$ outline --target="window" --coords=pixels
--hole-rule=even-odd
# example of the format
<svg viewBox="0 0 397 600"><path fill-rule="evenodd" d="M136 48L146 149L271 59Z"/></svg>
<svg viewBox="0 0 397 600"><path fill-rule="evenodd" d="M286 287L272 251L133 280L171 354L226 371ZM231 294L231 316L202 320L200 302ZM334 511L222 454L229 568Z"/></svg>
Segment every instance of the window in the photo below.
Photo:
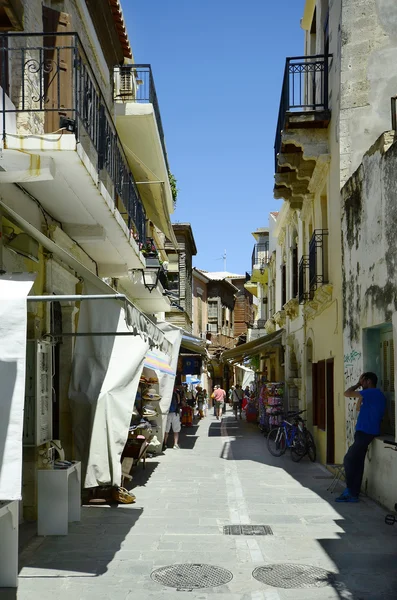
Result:
<svg viewBox="0 0 397 600"><path fill-rule="evenodd" d="M298 251L296 247L292 249L292 298L296 298L298 295L298 277L299 279L298 271L299 267L298 266Z"/></svg>
<svg viewBox="0 0 397 600"><path fill-rule="evenodd" d="M281 309L286 304L287 300L287 293L286 286L287 282L286 277L286 263L281 266L282 286L282 290Z"/></svg>
<svg viewBox="0 0 397 600"><path fill-rule="evenodd" d="M179 273L177 272L169 272L168 270L168 278L169 290L177 293L179 298Z"/></svg>
<svg viewBox="0 0 397 600"><path fill-rule="evenodd" d="M208 304L208 318L211 319L218 319L218 305L217 301L209 301Z"/></svg>

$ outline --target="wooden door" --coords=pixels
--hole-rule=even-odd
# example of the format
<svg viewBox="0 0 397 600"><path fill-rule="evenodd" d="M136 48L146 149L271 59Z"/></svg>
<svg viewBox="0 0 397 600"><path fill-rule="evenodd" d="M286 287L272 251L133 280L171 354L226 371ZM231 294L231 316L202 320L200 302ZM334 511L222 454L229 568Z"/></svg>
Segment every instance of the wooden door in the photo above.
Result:
<svg viewBox="0 0 397 600"><path fill-rule="evenodd" d="M44 64L43 68L44 90L43 108L45 112L45 133L50 133L60 130L60 117L76 118L72 109L74 108L73 95L74 86L73 77L73 47L75 43L74 38L66 34L72 31L70 16L66 13L57 11L43 6L43 33L62 33L66 35L47 35L43 36L44 44Z"/></svg>
<svg viewBox="0 0 397 600"><path fill-rule="evenodd" d="M325 360L317 362L317 385L316 396L314 400L315 404L314 403L316 418L316 423L319 429L325 430L326 426L326 386L325 388L326 380L326 364Z"/></svg>
<svg viewBox="0 0 397 600"><path fill-rule="evenodd" d="M394 373L394 343L392 330L381 332L380 340L381 371L379 385L386 397L387 403L386 412L382 424L382 434L389 435L395 435L395 396Z"/></svg>
<svg viewBox="0 0 397 600"><path fill-rule="evenodd" d="M328 464L334 464L335 460L335 436L334 413L334 363L333 359L328 359L326 365L326 425L327 447L327 453L326 460Z"/></svg>

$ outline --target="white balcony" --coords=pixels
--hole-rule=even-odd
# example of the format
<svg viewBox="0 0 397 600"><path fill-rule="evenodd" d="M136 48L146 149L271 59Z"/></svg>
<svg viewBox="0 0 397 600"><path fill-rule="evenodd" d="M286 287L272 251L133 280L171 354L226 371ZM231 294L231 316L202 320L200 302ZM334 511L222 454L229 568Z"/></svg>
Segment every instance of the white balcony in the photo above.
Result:
<svg viewBox="0 0 397 600"><path fill-rule="evenodd" d="M0 158L0 181L3 185L5 202L13 202L14 193L7 194L7 185L16 183L39 201L42 206L98 264L98 274L102 277L127 277L130 269L145 267L145 263L137 242L146 243L146 216L143 204L106 101L77 34L62 34L60 40L55 33L47 39L41 34L6 34L10 39L0 49L0 60L9 67L0 72L0 85L8 94L0 109L3 127L4 150Z"/></svg>
<svg viewBox="0 0 397 600"><path fill-rule="evenodd" d="M124 150L138 187L148 218L172 240L174 238L169 216L174 212L174 204L169 179L169 169L161 118L151 70L149 65L128 65L115 69L115 106L117 131L123 145Z"/></svg>

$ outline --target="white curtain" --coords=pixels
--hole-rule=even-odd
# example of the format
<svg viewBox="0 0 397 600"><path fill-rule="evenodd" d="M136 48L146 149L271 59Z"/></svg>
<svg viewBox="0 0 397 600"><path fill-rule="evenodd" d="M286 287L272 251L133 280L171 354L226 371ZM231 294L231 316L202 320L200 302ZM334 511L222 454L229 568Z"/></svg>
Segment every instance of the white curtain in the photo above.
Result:
<svg viewBox="0 0 397 600"><path fill-rule="evenodd" d="M16 500L21 498L22 452L23 417L25 390L26 349L27 325L27 296L33 284L36 275L28 272L23 274L6 274L0 276L0 382L1 387L0 400L0 500Z"/></svg>
<svg viewBox="0 0 397 600"><path fill-rule="evenodd" d="M84 487L88 488L106 484L121 485L121 468L120 459L126 441L137 390L145 356L149 346L147 338L139 335L94 335L76 338L71 382L69 392L73 418L73 426L77 451L83 464L84 480ZM107 333L111 332L124 333L130 332L126 324L124 307L118 302L111 300L86 300L81 303L77 332ZM89 295L98 293L97 288L89 287L86 291Z"/></svg>

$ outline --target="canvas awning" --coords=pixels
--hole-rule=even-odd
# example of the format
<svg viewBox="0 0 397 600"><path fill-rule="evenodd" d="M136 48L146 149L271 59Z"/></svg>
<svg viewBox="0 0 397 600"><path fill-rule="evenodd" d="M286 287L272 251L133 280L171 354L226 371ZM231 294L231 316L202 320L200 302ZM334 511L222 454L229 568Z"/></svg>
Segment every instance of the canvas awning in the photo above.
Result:
<svg viewBox="0 0 397 600"><path fill-rule="evenodd" d="M271 334L257 338L256 340L240 345L232 349L224 351L221 356L221 360L227 361L238 362L244 359L261 353L265 349L270 346L280 346L282 342L282 338L284 330L282 329Z"/></svg>
<svg viewBox="0 0 397 600"><path fill-rule="evenodd" d="M183 334L181 344L182 347L193 352L198 353L204 356L209 356L206 348L207 342L206 340L195 336L183 330Z"/></svg>

